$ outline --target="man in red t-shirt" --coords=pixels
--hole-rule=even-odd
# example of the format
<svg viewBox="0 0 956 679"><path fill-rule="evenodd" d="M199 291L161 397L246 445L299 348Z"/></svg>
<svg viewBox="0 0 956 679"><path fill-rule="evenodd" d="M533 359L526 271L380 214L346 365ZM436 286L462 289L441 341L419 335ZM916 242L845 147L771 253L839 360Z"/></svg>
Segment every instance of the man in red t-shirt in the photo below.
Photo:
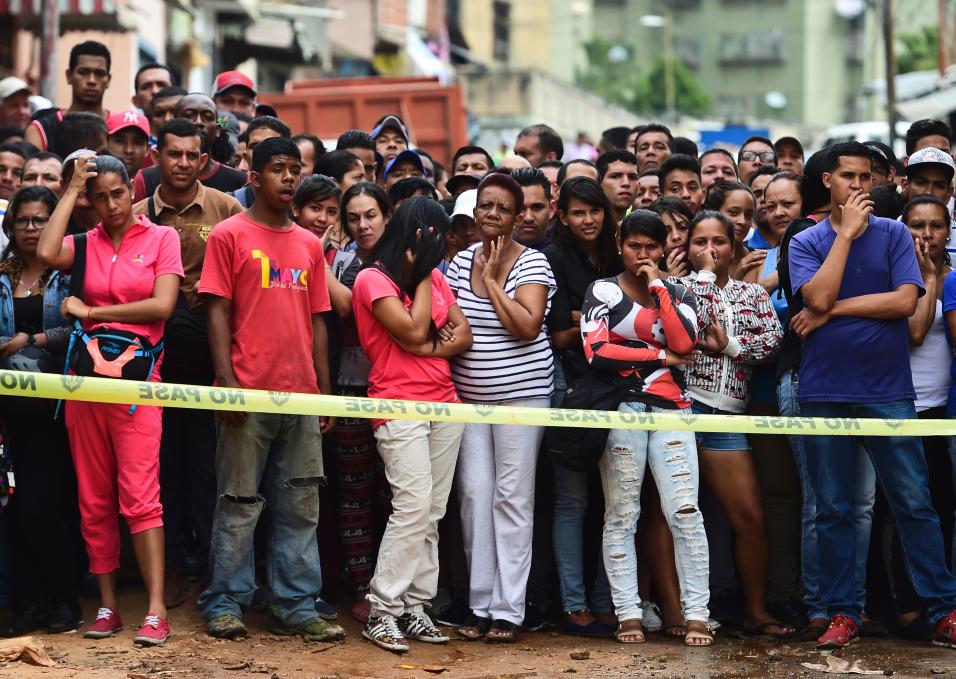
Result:
<svg viewBox="0 0 956 679"><path fill-rule="evenodd" d="M283 392L330 393L327 332L321 313L331 310L326 281L322 243L315 235L289 221L289 207L301 174L301 155L295 143L283 137L262 141L253 152L251 179L258 197L252 208L219 223L208 236L199 293L205 297L213 363L217 385ZM317 617L314 598L321 590L321 574L316 536L319 514L319 481L323 475L321 435L334 427L334 418L286 414L222 412L217 454L218 499L212 538L212 581L198 601L209 632L213 637L234 639L248 634L241 617L242 608L251 606L255 583L253 545L255 526L267 498L274 513L267 578L273 616L268 627L273 634L300 635L313 642L342 638L344 630Z"/></svg>

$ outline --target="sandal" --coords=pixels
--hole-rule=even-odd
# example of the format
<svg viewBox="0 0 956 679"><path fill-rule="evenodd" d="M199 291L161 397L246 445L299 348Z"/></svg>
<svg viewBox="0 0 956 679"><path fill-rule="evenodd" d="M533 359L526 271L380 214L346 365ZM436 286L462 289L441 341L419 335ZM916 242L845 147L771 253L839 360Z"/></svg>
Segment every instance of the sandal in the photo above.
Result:
<svg viewBox="0 0 956 679"><path fill-rule="evenodd" d="M685 639L687 632L687 627L683 624L678 624L674 625L669 625L662 628L661 633L666 637L670 639Z"/></svg>
<svg viewBox="0 0 956 679"><path fill-rule="evenodd" d="M684 643L688 646L709 646L713 644L714 637L706 623L702 621L689 621L686 626L688 631L684 639Z"/></svg>
<svg viewBox="0 0 956 679"><path fill-rule="evenodd" d="M646 642L646 638L642 628L642 619L631 619L620 622L614 636L619 643L633 644Z"/></svg>
<svg viewBox="0 0 956 679"><path fill-rule="evenodd" d="M816 618L812 620L806 625L793 635L792 639L799 642L808 641L815 641L828 629L829 623L827 619Z"/></svg>
<svg viewBox="0 0 956 679"><path fill-rule="evenodd" d="M517 639L517 635L518 625L508 621L500 619L495 619L485 635L485 639L486 643L514 643Z"/></svg>
<svg viewBox="0 0 956 679"><path fill-rule="evenodd" d="M768 636L777 639L789 638L795 634L796 630L790 626L784 625L778 621L770 620L751 627L744 626L742 629L742 634L747 637ZM770 628L778 628L781 632L773 632Z"/></svg>
<svg viewBox="0 0 956 679"><path fill-rule="evenodd" d="M491 620L486 618L480 617L470 612L464 624L456 628L456 634L463 639L470 641L475 641L484 637L491 626Z"/></svg>

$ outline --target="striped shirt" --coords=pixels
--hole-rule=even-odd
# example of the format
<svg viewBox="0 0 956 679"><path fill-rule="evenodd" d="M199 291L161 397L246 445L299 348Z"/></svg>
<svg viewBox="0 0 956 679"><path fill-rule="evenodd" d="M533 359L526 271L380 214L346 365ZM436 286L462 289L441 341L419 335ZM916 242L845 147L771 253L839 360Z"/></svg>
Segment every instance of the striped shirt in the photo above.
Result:
<svg viewBox="0 0 956 679"><path fill-rule="evenodd" d="M464 401L479 402L497 402L528 398L549 397L553 391L552 351L544 326L533 341L523 341L512 336L502 325L489 298L479 296L471 289L472 269L476 251L482 245L476 244L456 255L448 269L447 276L450 286L457 296L459 306L471 326L474 340L472 348L456 356L452 362L452 376L459 395ZM530 284L544 285L548 289L545 316L550 308L550 301L556 290L556 284L547 258L540 252L526 247L519 255L508 275L503 288L506 294L513 299L519 286Z"/></svg>

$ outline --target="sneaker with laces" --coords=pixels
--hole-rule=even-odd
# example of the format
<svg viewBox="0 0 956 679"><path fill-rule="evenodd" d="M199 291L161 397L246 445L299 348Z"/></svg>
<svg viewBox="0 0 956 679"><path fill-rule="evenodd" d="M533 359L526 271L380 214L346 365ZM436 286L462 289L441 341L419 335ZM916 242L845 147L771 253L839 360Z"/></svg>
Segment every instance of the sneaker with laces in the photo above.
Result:
<svg viewBox="0 0 956 679"><path fill-rule="evenodd" d="M828 628L817 640L817 649L835 649L847 647L851 643L858 640L859 636L859 626L853 620L846 616L842 615L836 615L832 619Z"/></svg>
<svg viewBox="0 0 956 679"><path fill-rule="evenodd" d="M315 597L315 606L318 616L324 620L330 621L338 619L338 613L336 608L320 597Z"/></svg>
<svg viewBox="0 0 956 679"><path fill-rule="evenodd" d="M407 613L401 616L398 620L398 625L400 630L407 639L412 639L427 643L442 644L450 642L450 638L436 627L429 616L423 613Z"/></svg>
<svg viewBox="0 0 956 679"><path fill-rule="evenodd" d="M171 635L171 629L167 620L153 614L147 614L142 625L133 640L134 644L142 646L159 646L165 644Z"/></svg>
<svg viewBox="0 0 956 679"><path fill-rule="evenodd" d="M96 620L89 626L84 634L86 638L98 639L107 638L123 629L123 623L118 613L110 608L102 607L97 610Z"/></svg>
<svg viewBox="0 0 956 679"><path fill-rule="evenodd" d="M947 647L952 649L956 649L956 608L946 616L938 621L935 626L935 631L932 643L934 646Z"/></svg>
<svg viewBox="0 0 956 679"><path fill-rule="evenodd" d="M389 614L378 617L370 617L363 630L363 637L383 649L399 653L403 653L409 651L409 646L399 627L397 619Z"/></svg>

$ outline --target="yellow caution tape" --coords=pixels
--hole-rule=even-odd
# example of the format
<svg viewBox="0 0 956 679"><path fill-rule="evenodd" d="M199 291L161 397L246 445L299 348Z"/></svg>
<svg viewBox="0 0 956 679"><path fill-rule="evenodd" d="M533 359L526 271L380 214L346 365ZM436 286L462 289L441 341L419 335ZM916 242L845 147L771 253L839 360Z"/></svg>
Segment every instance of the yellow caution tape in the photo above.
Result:
<svg viewBox="0 0 956 679"><path fill-rule="evenodd" d="M363 418L442 421L451 422L550 426L775 434L875 436L942 436L956 434L956 420L829 418L620 412L397 400L212 387L72 376L0 370L0 396L12 396L200 409Z"/></svg>

